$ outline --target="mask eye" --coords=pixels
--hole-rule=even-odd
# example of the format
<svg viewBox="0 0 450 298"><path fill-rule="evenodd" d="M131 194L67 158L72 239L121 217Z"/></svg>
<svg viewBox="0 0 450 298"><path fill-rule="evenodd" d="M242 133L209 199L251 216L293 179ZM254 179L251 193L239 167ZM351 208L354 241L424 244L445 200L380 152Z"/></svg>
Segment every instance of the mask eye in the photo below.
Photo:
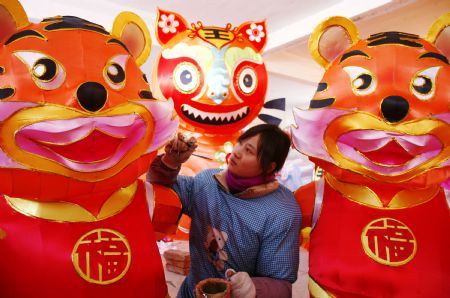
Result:
<svg viewBox="0 0 450 298"><path fill-rule="evenodd" d="M348 66L343 68L347 73L351 79L352 89L355 95L359 95L361 96L370 94L375 91L377 83L376 79L370 71L364 68L355 66Z"/></svg>
<svg viewBox="0 0 450 298"><path fill-rule="evenodd" d="M411 81L411 92L420 100L428 100L434 96L435 90L435 82L440 66L431 67L421 71L417 72Z"/></svg>
<svg viewBox="0 0 450 298"><path fill-rule="evenodd" d="M51 57L38 52L34 52L18 51L13 54L20 59L28 68L35 83L39 88L46 90L53 90L61 86L65 79L65 72L63 68L59 62L55 59Z"/></svg>
<svg viewBox="0 0 450 298"><path fill-rule="evenodd" d="M103 76L105 80L112 89L117 90L122 90L125 85L126 74L125 73L125 66L128 60L128 55L119 55L114 57L110 60L108 62L104 68L103 72Z"/></svg>
<svg viewBox="0 0 450 298"><path fill-rule="evenodd" d="M257 86L258 81L257 78L256 73L253 68L247 67L246 67L242 69L242 70L238 75L238 86L241 91L245 94L250 94L254 92Z"/></svg>
<svg viewBox="0 0 450 298"><path fill-rule="evenodd" d="M187 62L183 62L178 64L174 71L173 79L176 88L182 93L188 94L194 92L200 84L199 78L199 74L196 67L191 63Z"/></svg>

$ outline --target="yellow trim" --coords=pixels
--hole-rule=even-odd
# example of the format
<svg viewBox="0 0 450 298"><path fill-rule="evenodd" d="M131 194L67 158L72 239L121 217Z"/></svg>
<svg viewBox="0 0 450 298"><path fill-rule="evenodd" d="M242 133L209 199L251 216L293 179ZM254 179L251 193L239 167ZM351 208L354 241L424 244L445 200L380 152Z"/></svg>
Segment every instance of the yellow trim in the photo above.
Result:
<svg viewBox="0 0 450 298"><path fill-rule="evenodd" d="M154 132L154 121L150 112L143 106L129 102L107 110L94 114L81 111L63 106L47 104L48 105L24 109L14 114L3 122L0 126L0 146L5 152L9 156L14 160L30 168L44 172L57 173L64 176L84 181L92 182L99 181L112 177L118 173L136 159L143 155L150 146ZM36 154L31 153L17 146L15 138L15 134L22 128L37 122L55 120L66 120L75 118L104 117L109 116L130 115L135 114L140 116L147 125L146 130L141 140L132 148L114 165L104 170L92 172L82 172L71 169L66 166L55 161Z"/></svg>
<svg viewBox="0 0 450 298"><path fill-rule="evenodd" d="M383 121L369 113L365 112L358 112L339 117L329 124L324 136L324 144L331 157L335 160L338 166L375 179L380 181L392 183L398 183L410 180L427 171L437 167L450 157L450 138L448 134L449 125L441 120L427 118L396 124L391 124ZM433 135L438 138L442 145L442 150L437 156L409 170L394 175L382 174L372 170L352 160L345 156L340 152L336 142L341 135L350 131L359 130L368 130L366 129L394 132L415 136L426 135Z"/></svg>
<svg viewBox="0 0 450 298"><path fill-rule="evenodd" d="M130 266L131 262L131 248L129 243L125 236L120 233L116 231L111 229L99 228L90 231L81 236L76 243L72 251L72 262L75 270L79 275L82 278L88 282L101 285L106 285L111 284L119 280L124 277L128 270ZM100 267L99 270L99 280L91 278L90 273L90 256L88 253L86 256L87 260L82 260L88 262L86 269L87 272L83 272L83 271L79 266L79 259L78 255L77 250L80 244L86 244L87 241L91 242L90 240L86 240L87 236L92 234L97 233L99 238L98 241L106 240L108 239L101 238L101 232L108 232L114 234L115 238L112 239L116 241L121 241L125 246L128 251L123 253L127 258L127 263L125 267L121 273L117 276L109 280L103 280L103 276L102 274L104 269L102 267L100 263L96 265ZM109 253L108 251L102 251L101 253L105 255ZM116 252L112 252L112 254L116 254Z"/></svg>
<svg viewBox="0 0 450 298"><path fill-rule="evenodd" d="M407 225L400 221L392 218L377 218L366 225L363 230L361 234L361 243L364 251L367 256L378 263L389 266L396 267L404 265L411 261L415 255L417 251L417 241L411 229ZM402 228L407 230L412 236L414 240L410 241L413 246L413 250L409 256L405 259L401 261L395 262L388 260L382 258L378 256L378 251L374 252L371 250L367 236L367 233L370 228L379 229L379 226L373 227L371 225L377 222L384 221L387 225L386 221L389 220L394 221L402 225ZM389 258L390 256L388 253L387 257ZM401 241L402 243L407 242L405 241ZM378 247L375 249L378 250Z"/></svg>
<svg viewBox="0 0 450 298"><path fill-rule="evenodd" d="M340 181L335 178L328 173L325 173L325 178L332 188L348 199L357 203L375 208L384 209L399 209L410 208L427 202L436 196L440 189L439 185L433 185L424 189L417 189L411 190L407 189L397 192L387 206L383 206L383 203L376 193L366 186L362 185L347 183Z"/></svg>
<svg viewBox="0 0 450 298"><path fill-rule="evenodd" d="M335 16L327 19L321 23L317 26L315 28L311 34L309 40L308 45L310 53L314 60L324 68L327 68L331 61L326 60L321 54L319 50L319 46L323 33L329 28L334 26L338 26L342 27L350 39L351 46L355 44L359 40L358 31L355 25L351 20L344 17L339 16Z"/></svg>
<svg viewBox="0 0 450 298"><path fill-rule="evenodd" d="M60 222L93 222L102 220L118 214L130 204L133 199L137 189L138 182L136 181L128 186L118 190L109 197L102 206L98 215L94 215L79 205L69 202L43 202L5 196L6 201L13 209L26 216Z"/></svg>
<svg viewBox="0 0 450 298"><path fill-rule="evenodd" d="M229 28L213 27L215 26L203 27L203 26L197 30L196 34L202 39L220 49L225 45L230 43L235 39L235 35ZM229 38L227 39L223 39L223 35L221 39L217 38L209 38L211 39L206 38L207 32L206 34L205 29L208 30L220 30L225 36L225 31L227 36L224 38Z"/></svg>
<svg viewBox="0 0 450 298"><path fill-rule="evenodd" d="M431 25L425 38L429 43L435 44L436 40L440 34L446 27L450 26L450 12L447 12L447 13L441 16Z"/></svg>
<svg viewBox="0 0 450 298"><path fill-rule="evenodd" d="M309 291L312 296L316 298L335 298L335 296L325 290L321 287L310 277L309 276L308 287Z"/></svg>
<svg viewBox="0 0 450 298"><path fill-rule="evenodd" d="M8 12L10 13L14 20L17 29L21 29L31 24L30 23L28 19L28 17L23 7L20 3L19 1L9 0L0 0L0 6L1 6L5 7Z"/></svg>
<svg viewBox="0 0 450 298"><path fill-rule="evenodd" d="M125 12L122 12L115 18L111 34L118 37L122 37L123 31L128 24L132 23L136 25L140 30L142 34L142 38L144 39L144 47L142 51L135 56L136 63L140 66L146 61L151 51L152 41L150 33L145 23L142 18L135 14L126 10Z"/></svg>

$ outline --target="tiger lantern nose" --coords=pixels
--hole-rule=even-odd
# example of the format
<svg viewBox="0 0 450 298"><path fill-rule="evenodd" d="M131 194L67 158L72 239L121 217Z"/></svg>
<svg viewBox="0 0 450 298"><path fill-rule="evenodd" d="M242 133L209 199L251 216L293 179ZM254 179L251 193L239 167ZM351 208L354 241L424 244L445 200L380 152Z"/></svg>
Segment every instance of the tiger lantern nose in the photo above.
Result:
<svg viewBox="0 0 450 298"><path fill-rule="evenodd" d="M381 104L381 112L383 116L387 121L391 123L395 123L400 121L404 119L407 115L409 111L409 105L408 101L404 98L400 96L389 96L384 98Z"/></svg>
<svg viewBox="0 0 450 298"><path fill-rule="evenodd" d="M107 97L107 91L104 86L96 82L85 82L78 87L77 92L77 98L79 103L82 107L88 111L93 112L99 111L104 105L106 101Z"/></svg>

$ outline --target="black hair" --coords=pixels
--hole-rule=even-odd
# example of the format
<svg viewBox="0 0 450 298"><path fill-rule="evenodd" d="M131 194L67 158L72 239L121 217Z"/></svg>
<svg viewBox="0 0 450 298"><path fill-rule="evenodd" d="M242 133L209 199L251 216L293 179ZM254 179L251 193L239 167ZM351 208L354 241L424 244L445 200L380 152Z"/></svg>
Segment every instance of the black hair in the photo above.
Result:
<svg viewBox="0 0 450 298"><path fill-rule="evenodd" d="M257 151L257 156L262 169L263 176L267 176L281 170L288 155L291 144L290 138L287 133L286 133L277 126L272 124L261 124L252 127L243 133L238 139L239 143L256 135L260 135ZM271 165L275 161L275 168L269 172Z"/></svg>

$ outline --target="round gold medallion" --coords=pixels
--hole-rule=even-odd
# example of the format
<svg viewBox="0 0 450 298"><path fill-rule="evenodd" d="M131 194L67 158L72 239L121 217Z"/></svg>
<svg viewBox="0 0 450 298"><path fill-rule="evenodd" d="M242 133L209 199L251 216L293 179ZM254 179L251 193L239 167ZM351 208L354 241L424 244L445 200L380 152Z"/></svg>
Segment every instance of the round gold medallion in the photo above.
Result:
<svg viewBox="0 0 450 298"><path fill-rule="evenodd" d="M77 273L85 280L91 283L104 285L113 283L119 280L125 275L129 268L131 261L131 251L130 246L126 238L121 234L116 231L109 229L95 229L80 237L73 249L72 254L72 262Z"/></svg>
<svg viewBox="0 0 450 298"><path fill-rule="evenodd" d="M370 222L363 230L361 236L361 240L364 251L370 258L381 264L392 266L400 266L409 262L415 255L417 248L417 243L414 235L407 225L397 220L390 218L380 218Z"/></svg>

